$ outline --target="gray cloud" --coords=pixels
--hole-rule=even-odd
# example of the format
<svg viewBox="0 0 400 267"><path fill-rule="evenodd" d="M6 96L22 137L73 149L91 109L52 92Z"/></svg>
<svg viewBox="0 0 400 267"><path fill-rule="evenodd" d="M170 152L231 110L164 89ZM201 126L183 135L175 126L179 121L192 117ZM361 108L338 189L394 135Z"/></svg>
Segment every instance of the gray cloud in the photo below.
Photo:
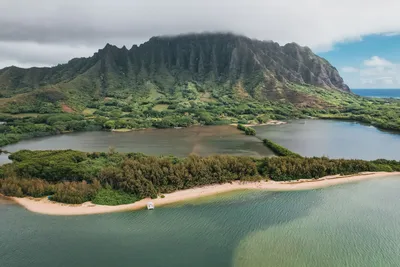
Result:
<svg viewBox="0 0 400 267"><path fill-rule="evenodd" d="M366 34L400 32L400 16L396 13L400 8L400 1L396 0L278 0L217 0L206 0L200 1L186 0L36 0L2 0L0 14L0 68L11 62L21 66L40 65L51 65L66 61L72 57L81 56L89 56L108 42L113 44L130 46L142 42L155 35L168 35L191 32L216 31L231 31L262 40L272 40L282 43L294 41L320 51L330 49L335 43L358 39Z"/></svg>
<svg viewBox="0 0 400 267"><path fill-rule="evenodd" d="M90 55L96 50L87 47L81 46L72 46L56 44L39 44L32 42L0 42L0 61L14 60L16 59L22 64L28 66L32 63L36 66L44 66L51 65L54 63L61 62L66 59L70 59L74 57L81 57Z"/></svg>

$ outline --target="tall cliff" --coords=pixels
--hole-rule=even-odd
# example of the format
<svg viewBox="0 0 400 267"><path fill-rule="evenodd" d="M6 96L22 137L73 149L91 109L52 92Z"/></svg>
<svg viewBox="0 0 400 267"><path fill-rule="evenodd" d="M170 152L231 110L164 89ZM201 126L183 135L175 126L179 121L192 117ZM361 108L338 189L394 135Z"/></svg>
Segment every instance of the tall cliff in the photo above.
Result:
<svg viewBox="0 0 400 267"><path fill-rule="evenodd" d="M199 90L206 91L217 91L221 94L238 94L258 100L279 98L279 94L284 94L287 87L292 84L311 85L331 90L350 91L336 69L324 59L316 55L308 48L292 43L281 46L277 43L254 40L241 36L230 34L191 34L171 37L154 37L144 44L127 49L125 46L121 48L108 44L91 57L73 59L67 63L49 68L35 68L23 69L15 67L10 67L0 70L0 93L2 97L10 97L20 94L28 93L38 95L37 90L56 90L58 95L56 99L67 98L76 93L91 97L105 96L119 91L139 93L148 93L153 89L164 94L172 94L181 85L190 82L196 84Z"/></svg>

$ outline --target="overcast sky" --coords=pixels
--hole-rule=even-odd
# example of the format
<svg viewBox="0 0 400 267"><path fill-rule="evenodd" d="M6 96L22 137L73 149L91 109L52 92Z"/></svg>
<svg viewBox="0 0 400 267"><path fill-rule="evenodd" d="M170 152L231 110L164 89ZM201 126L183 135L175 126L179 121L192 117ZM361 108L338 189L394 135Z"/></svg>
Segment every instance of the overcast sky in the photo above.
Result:
<svg viewBox="0 0 400 267"><path fill-rule="evenodd" d="M400 30L400 0L236 0L203 0L199 1L187 0L0 0L0 67L15 65L23 67L36 66L49 66L65 62L74 57L89 56L109 42L120 46L125 45L129 48L134 44L142 43L152 36L159 35L209 31L230 31L263 40L273 40L282 44L293 41L310 47L317 52L331 51L337 44L360 41L363 36L374 34L397 34Z"/></svg>

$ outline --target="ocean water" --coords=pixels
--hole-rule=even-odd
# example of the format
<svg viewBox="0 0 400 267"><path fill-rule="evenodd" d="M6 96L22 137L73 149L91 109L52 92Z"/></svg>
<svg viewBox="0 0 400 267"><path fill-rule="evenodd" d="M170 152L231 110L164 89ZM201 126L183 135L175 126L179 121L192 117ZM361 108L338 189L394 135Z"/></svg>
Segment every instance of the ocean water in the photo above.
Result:
<svg viewBox="0 0 400 267"><path fill-rule="evenodd" d="M367 97L386 98L400 98L400 89L351 89L352 91L353 92L358 95Z"/></svg>
<svg viewBox="0 0 400 267"><path fill-rule="evenodd" d="M391 267L400 266L400 177L387 177L379 179L315 190L292 192L241 191L175 205L159 207L152 211L143 210L100 215L78 216L49 216L32 213L15 204L0 201L0 267L41 267L45 266L68 267L74 266L119 267L131 266L146 267L205 267L322 267Z"/></svg>

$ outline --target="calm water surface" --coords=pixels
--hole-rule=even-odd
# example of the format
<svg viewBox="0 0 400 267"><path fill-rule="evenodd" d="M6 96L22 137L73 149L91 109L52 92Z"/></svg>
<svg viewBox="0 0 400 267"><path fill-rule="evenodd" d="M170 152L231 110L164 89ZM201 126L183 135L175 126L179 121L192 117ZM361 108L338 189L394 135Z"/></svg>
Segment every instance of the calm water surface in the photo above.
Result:
<svg viewBox="0 0 400 267"><path fill-rule="evenodd" d="M76 133L33 139L4 147L5 150L13 152L23 149L35 150L58 149L72 149L90 152L105 151L112 147L121 152L140 152L150 155L164 155L187 156L192 153L204 156L212 154L226 154L259 157L269 156L274 154L267 148L266 148L258 138L251 136L247 136L232 126L214 126L210 127L192 127L181 129L167 129L157 130L153 129L128 132L129 133L106 132L88 132ZM8 162L7 155L0 155L0 163Z"/></svg>
<svg viewBox="0 0 400 267"><path fill-rule="evenodd" d="M365 267L390 266L400 266L400 177L379 179L315 190L294 192L245 191L194 201L189 203L157 208L153 211L136 211L101 215L61 217L35 214L8 202L0 202L0 266L13 267L28 266L32 267L53 266L61 267L78 266L152 266L195 266L222 267L226 266L243 267L265 266L282 267L361 266Z"/></svg>
<svg viewBox="0 0 400 267"><path fill-rule="evenodd" d="M375 127L362 125L358 123L324 120L298 120L285 125L271 126L263 126L255 127L258 138L267 138L283 146L304 156L327 156L331 158L355 158L359 159L372 160L380 158L400 160L400 134L387 132L379 130Z"/></svg>
<svg viewBox="0 0 400 267"><path fill-rule="evenodd" d="M4 147L8 151L13 152L23 149L37 150L56 149L72 149L92 152L97 151L106 151L113 146L117 151L126 152L140 152L151 155L173 155L182 157L194 153L203 156L214 154L226 154L259 157L270 156L274 154L263 145L260 139L267 138L305 156L328 156L334 158L355 158L371 160L372 159L383 158L400 160L400 134L385 132L372 127L350 122L346 122L323 120L297 120L285 125L261 126L256 126L257 137L247 136L232 126L191 127L182 129L147 130L124 133L106 132L86 132L32 139ZM9 162L6 155L0 155L0 163Z"/></svg>

